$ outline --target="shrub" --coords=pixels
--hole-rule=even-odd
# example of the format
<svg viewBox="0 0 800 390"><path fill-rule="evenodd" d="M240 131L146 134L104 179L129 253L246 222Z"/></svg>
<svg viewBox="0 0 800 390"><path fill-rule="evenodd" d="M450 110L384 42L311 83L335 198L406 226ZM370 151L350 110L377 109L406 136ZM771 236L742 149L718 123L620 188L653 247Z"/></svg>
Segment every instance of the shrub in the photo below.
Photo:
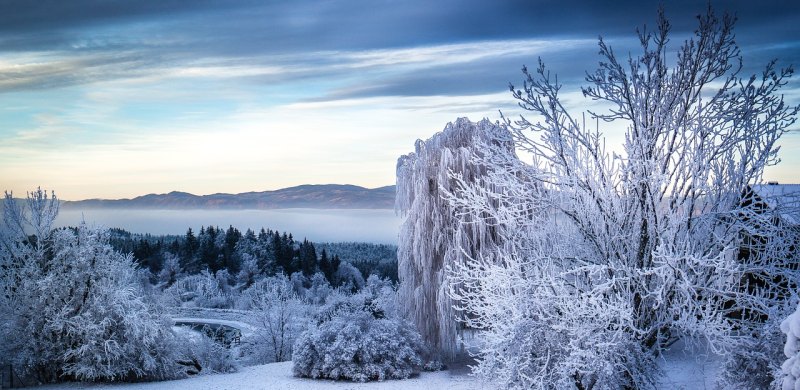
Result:
<svg viewBox="0 0 800 390"><path fill-rule="evenodd" d="M300 336L294 346L293 363L293 371L296 376L316 378L345 379L363 382L368 380L405 379L423 366L421 356L425 350L420 336L410 325L397 319L377 318L370 312L363 310L343 311L343 312L327 321L312 327Z"/></svg>
<svg viewBox="0 0 800 390"><path fill-rule="evenodd" d="M142 277L130 255L123 255L110 247L108 231L81 225L77 228L51 229L58 211L58 201L40 189L28 194L24 210L8 192L5 198L3 223L0 227L0 345L0 361L18 368L21 377L44 383L65 380L116 381L149 380L171 378L177 374L173 350L174 338L167 319L160 310L147 300L141 287Z"/></svg>
<svg viewBox="0 0 800 390"><path fill-rule="evenodd" d="M173 306L211 308L231 308L233 305L233 300L229 291L224 290L225 283L220 280L226 277L219 272L217 273L219 277L211 274L207 271L203 271L198 274L185 276L179 279L164 291L164 303Z"/></svg>
<svg viewBox="0 0 800 390"><path fill-rule="evenodd" d="M190 375L203 374L228 373L236 372L238 368L233 356L231 350L216 342L204 334L184 327L176 327L175 329L180 339L182 347L178 363L185 368L185 373Z"/></svg>
<svg viewBox="0 0 800 390"><path fill-rule="evenodd" d="M368 284L360 293L353 295L332 294L325 305L314 315L309 327L296 341L293 354L294 372L296 376L360 381L408 378L413 373L422 369L424 363L421 357L428 353L420 335L410 324L396 317L393 309L395 292L390 285L376 278L371 278Z"/></svg>
<svg viewBox="0 0 800 390"><path fill-rule="evenodd" d="M748 337L742 337L739 348L734 349L727 357L718 381L717 387L727 389L779 389L782 378L781 364L785 358L783 351L784 335L781 331L778 321L769 320L759 332L754 332Z"/></svg>

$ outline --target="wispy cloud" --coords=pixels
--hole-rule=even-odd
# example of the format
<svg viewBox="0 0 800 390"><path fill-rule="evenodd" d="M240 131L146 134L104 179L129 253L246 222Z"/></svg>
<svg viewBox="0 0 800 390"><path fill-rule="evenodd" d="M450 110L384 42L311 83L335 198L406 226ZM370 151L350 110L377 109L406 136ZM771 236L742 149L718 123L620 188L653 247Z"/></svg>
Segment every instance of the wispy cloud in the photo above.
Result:
<svg viewBox="0 0 800 390"><path fill-rule="evenodd" d="M28 89L43 89L118 80L138 80L145 83L180 78L192 78L201 82L207 79L242 79L246 82L259 81L263 83L290 82L333 77L367 80L372 84L380 85L380 79L435 69L441 74L451 73L466 66L499 61L519 63L550 52L567 52L577 48L588 48L595 44L595 40L551 40L529 39L523 40L484 41L456 44L434 45L374 50L324 51L275 56L202 57L198 58L164 54L157 48L111 52L103 51L67 51L37 52L0 56L0 93ZM343 90L339 94L346 95L353 94ZM351 89L365 88L351 85Z"/></svg>
<svg viewBox="0 0 800 390"><path fill-rule="evenodd" d="M39 3L20 0L0 1L0 189L23 189L42 184L60 190L65 198L98 196L115 197L178 189L201 193L259 190L302 183L343 182L375 186L393 182L395 158L411 149L416 138L426 138L457 117L498 119L498 109L511 116L519 112L507 91L508 82L521 83L520 67L542 57L565 85L564 92L569 104L584 105L577 88L586 70L594 68L597 60L596 36L602 33L621 54L635 46L634 27L654 21L659 2L627 0L614 4L568 0L558 2L455 0L428 1L302 0L287 2L237 1L233 2L164 0L157 2L111 2L96 0ZM771 0L755 2L738 0L719 5L740 13L739 35L747 61L758 64L773 56L796 61L800 4ZM679 38L695 28L694 16L707 5L690 0L680 0L664 5ZM786 88L786 101L799 102L795 81ZM800 141L788 139L786 150L793 150Z"/></svg>

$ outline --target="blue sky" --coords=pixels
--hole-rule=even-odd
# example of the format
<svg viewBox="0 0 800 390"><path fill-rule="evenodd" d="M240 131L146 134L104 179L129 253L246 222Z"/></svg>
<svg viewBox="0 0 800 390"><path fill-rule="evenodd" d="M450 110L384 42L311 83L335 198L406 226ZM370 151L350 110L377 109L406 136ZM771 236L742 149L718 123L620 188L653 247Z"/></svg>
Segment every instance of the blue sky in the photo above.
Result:
<svg viewBox="0 0 800 390"><path fill-rule="evenodd" d="M580 108L579 90L584 72L597 64L597 36L601 35L620 52L635 52L635 28L655 21L658 2L626 0L607 4L595 1L309 1L114 1L80 0L67 2L45 1L0 1L0 184L0 188L22 192L39 186L56 191L62 199L117 198L179 190L199 194L257 191L309 183L346 183L372 187L393 184L396 157L412 150L415 139L428 137L458 117L499 119L498 109L510 115L520 113L506 88L509 82L518 83L522 64L534 65L540 56L564 84L570 104ZM800 3L780 1L718 1L713 7L738 14L737 37L744 57L745 73L757 72L770 58L778 58L780 66L800 65ZM678 45L696 26L695 16L706 8L706 1L671 1L664 8L674 28L673 45ZM768 179L800 183L800 134L792 133L782 139L782 164L768 171ZM788 103L800 103L800 84L796 76L784 90ZM619 139L619 130L606 129L611 140Z"/></svg>

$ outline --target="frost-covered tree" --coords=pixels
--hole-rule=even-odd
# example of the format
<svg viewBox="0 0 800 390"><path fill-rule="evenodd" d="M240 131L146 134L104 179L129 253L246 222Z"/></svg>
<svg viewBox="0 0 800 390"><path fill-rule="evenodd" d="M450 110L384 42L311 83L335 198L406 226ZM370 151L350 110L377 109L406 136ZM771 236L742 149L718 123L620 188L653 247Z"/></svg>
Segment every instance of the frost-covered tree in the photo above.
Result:
<svg viewBox="0 0 800 390"><path fill-rule="evenodd" d="M361 272L349 262L341 262L336 268L334 275L335 286L344 288L354 292L363 287L365 282ZM334 264L336 261L337 257L334 257Z"/></svg>
<svg viewBox="0 0 800 390"><path fill-rule="evenodd" d="M332 287L323 273L319 272L311 276L310 281L310 287L304 291L304 300L310 304L319 305L324 304L326 299L333 291Z"/></svg>
<svg viewBox="0 0 800 390"><path fill-rule="evenodd" d="M455 303L447 294L446 268L462 261L464 254L474 255L476 249L493 245L496 238L494 227L484 224L468 224L473 218L468 215L456 216L454 206L444 197L447 192L456 191L457 177L472 182L486 174L485 166L476 163L475 157L492 155L490 144L504 153L514 154L510 133L503 128L486 120L474 124L464 117L453 123L449 123L444 130L426 141L417 140L414 153L399 158L397 166L397 180L396 211L405 217L400 233L397 256L400 285L399 295L407 318L413 322L434 353L441 354L443 358L452 359L459 351L456 311L452 308ZM461 229L456 229L460 222L464 222Z"/></svg>
<svg viewBox="0 0 800 390"><path fill-rule="evenodd" d="M233 298L230 293L227 281L228 276L227 272L222 273L218 272L220 278L217 278L206 270L197 274L185 276L179 279L171 286L164 290L164 298L166 303L176 306L214 308L230 308L233 303Z"/></svg>
<svg viewBox="0 0 800 390"><path fill-rule="evenodd" d="M456 245L470 255L450 267L451 294L468 326L483 329L477 373L495 380L503 387L578 388L653 388L658 371L654 367L655 357L677 339L700 340L718 353L729 353L770 315L770 307L793 294L798 282L792 243L775 214L747 201L750 186L761 182L764 168L777 163L777 142L795 120L799 108L786 105L780 92L793 69L777 69L774 60L758 75L740 78L741 58L733 36L733 17L718 18L710 10L699 19L699 28L675 53L668 49L669 23L660 14L656 30L640 30L641 55L621 58L601 39L599 69L587 75L583 94L608 110L575 116L565 106L559 94L562 87L541 63L532 73L523 67L525 79L521 89L511 86L513 97L536 117L505 120L520 150L533 157L525 164L509 153L494 153L478 160L489 172L482 177L440 173L438 183L416 180L417 193L434 192L450 180L449 200L459 220L454 237L479 229L495 228L497 246L474 251L474 246L442 237L451 225L419 216L406 222L406 234L421 225L429 235L401 235L401 250L418 250L428 258L439 259L426 245ZM598 127L608 121L625 127L624 145L610 149ZM402 240L417 240L417 245L404 244ZM399 179L398 193L406 191Z"/></svg>
<svg viewBox="0 0 800 390"><path fill-rule="evenodd" d="M286 361L292 358L292 346L297 336L303 329L303 320L305 316L305 310L300 299L294 290L292 282L285 275L279 275L260 280L243 292L238 306L253 311L251 322L257 325L259 330L253 335L252 350L247 352L253 361L260 364Z"/></svg>
<svg viewBox="0 0 800 390"><path fill-rule="evenodd" d="M128 380L140 378L164 378L176 375L174 344L169 320L144 299L135 264L131 256L114 251L108 243L109 231L82 226L70 229L52 229L58 210L58 198L39 189L28 194L24 205L16 202L10 193L6 193L4 205L4 221L0 243L0 303L2 318L0 353L18 372L42 382L49 382L64 378L86 380Z"/></svg>
<svg viewBox="0 0 800 390"><path fill-rule="evenodd" d="M180 265L180 258L172 253L166 253L162 268L158 274L158 285L163 288L167 288L171 286L179 279L185 275Z"/></svg>
<svg viewBox="0 0 800 390"><path fill-rule="evenodd" d="M254 256L248 253L241 254L242 261L240 270L236 277L237 287L243 290L248 288L260 278L262 274L258 265L258 259Z"/></svg>

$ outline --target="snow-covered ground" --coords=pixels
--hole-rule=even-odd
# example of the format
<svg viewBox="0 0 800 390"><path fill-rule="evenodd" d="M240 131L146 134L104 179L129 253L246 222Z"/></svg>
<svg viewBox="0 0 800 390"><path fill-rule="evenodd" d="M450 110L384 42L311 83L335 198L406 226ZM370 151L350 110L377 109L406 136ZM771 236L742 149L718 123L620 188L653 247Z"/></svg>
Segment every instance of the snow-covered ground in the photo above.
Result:
<svg viewBox="0 0 800 390"><path fill-rule="evenodd" d="M284 362L242 368L239 372L231 374L203 375L182 380L127 384L73 383L44 386L38 389L55 390L89 389L142 390L166 390L170 389L193 390L236 390L259 389L304 390L320 390L335 389L339 390L362 389L395 390L408 389L437 390L474 390L495 388L489 383L484 383L469 375L469 369L463 367L448 371L434 372L423 372L419 376L405 380L389 380L381 382L356 383L343 381L317 380L293 377L291 368L292 362ZM707 357L685 351L681 345L676 345L672 350L665 354L662 362L666 375L660 383L660 388L674 390L714 389L714 379L719 369L719 359L714 357Z"/></svg>
<svg viewBox="0 0 800 390"><path fill-rule="evenodd" d="M409 389L436 390L463 390L492 389L496 387L489 383L485 383L469 375L469 369L464 362L453 366L450 370L437 372L422 372L418 376L405 380L390 380L379 382L360 383L345 381L319 380L293 377L292 372L292 361L240 368L239 372L231 374L201 375L181 380L159 382L111 384L95 383L69 383L44 386L38 389L55 390L92 389L99 390L166 390L170 389L193 390L238 390L255 389L318 390L335 389L339 390L362 389L394 390ZM688 350L683 342L679 341L663 354L659 363L665 374L659 385L659 389L680 390L715 389L715 379L721 367L721 358L710 353L694 350ZM229 325L242 325L234 321L201 319Z"/></svg>
<svg viewBox="0 0 800 390"><path fill-rule="evenodd" d="M659 388L663 389L678 390L689 390L716 389L715 382L717 376L721 369L721 357L714 355L710 352L706 353L696 351L691 351L686 348L684 343L679 341L672 346L663 354L659 363L664 371L664 376L660 382Z"/></svg>
<svg viewBox="0 0 800 390"><path fill-rule="evenodd" d="M464 369L435 372L423 372L419 376L405 380L390 380L379 382L358 383L338 381L297 378L292 375L292 362L283 362L242 368L239 372L231 374L207 375L198 376L183 380L127 384L96 384L74 383L44 386L39 388L49 390L66 389L162 390L173 389L190 390L227 390L264 389L297 390L358 389L399 390L404 389L443 390L477 390L491 387L468 375L468 371Z"/></svg>

